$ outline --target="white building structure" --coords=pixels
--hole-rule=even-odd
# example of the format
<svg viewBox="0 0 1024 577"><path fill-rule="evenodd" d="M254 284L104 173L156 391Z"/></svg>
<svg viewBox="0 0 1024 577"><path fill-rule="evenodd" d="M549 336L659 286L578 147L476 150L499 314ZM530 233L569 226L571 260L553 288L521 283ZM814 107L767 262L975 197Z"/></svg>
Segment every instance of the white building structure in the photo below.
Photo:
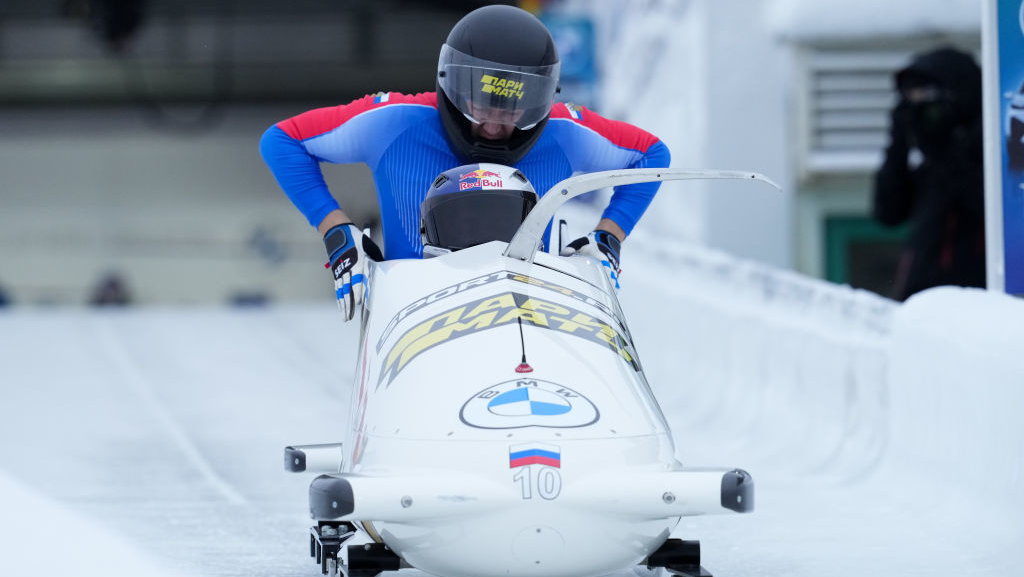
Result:
<svg viewBox="0 0 1024 577"><path fill-rule="evenodd" d="M662 136L673 151L673 165L748 169L762 172L783 185L782 195L721 183L666 184L665 188L687 187L683 194L660 194L651 218L658 232L763 262L838 281L849 281L845 252L861 240L888 240L867 222L872 171L880 164L888 125L888 109L894 102L891 73L908 63L913 53L946 43L976 53L980 46L981 3L977 0L887 2L880 0L672 0L585 2L569 0L564 8L593 15L599 31L603 74L602 111L640 125Z"/></svg>

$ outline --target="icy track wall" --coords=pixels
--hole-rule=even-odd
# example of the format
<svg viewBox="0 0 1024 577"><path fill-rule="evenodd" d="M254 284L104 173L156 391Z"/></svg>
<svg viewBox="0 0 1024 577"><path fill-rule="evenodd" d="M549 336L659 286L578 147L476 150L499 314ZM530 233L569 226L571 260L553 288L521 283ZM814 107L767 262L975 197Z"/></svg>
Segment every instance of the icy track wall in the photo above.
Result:
<svg viewBox="0 0 1024 577"><path fill-rule="evenodd" d="M976 289L942 288L920 293L903 305L875 295L704 250L638 242L631 247L621 296L649 380L666 413L682 420L671 424L683 463L748 464L766 477L826 479L843 484L882 478L893 484L899 478L916 498L944 501L968 499L1007 517L1002 520L1019 530L1024 512L1021 484L1024 479L1024 357L1024 301ZM700 436L709 434L728 439L734 454L701 454ZM660 310L650 303L666 303Z"/></svg>

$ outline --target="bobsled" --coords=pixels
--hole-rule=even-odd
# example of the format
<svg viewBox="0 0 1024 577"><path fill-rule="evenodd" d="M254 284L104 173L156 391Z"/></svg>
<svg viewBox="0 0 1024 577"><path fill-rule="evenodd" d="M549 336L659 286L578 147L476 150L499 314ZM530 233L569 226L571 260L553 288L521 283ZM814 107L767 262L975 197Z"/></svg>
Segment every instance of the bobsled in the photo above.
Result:
<svg viewBox="0 0 1024 577"><path fill-rule="evenodd" d="M649 385L612 283L598 260L543 251L541 239L562 203L580 194L610 186L650 181L719 178L768 179L754 172L633 169L581 175L562 181L543 195L509 242L493 241L433 258L370 262L348 432L342 443L288 446L285 450L285 468L294 472L318 473L309 486L310 551L323 573L365 577L410 567L444 577L577 577L603 575L635 566L662 567L678 575L704 575L698 542L670 537L683 516L751 512L754 504L754 480L744 469L689 467L679 461L670 428Z"/></svg>

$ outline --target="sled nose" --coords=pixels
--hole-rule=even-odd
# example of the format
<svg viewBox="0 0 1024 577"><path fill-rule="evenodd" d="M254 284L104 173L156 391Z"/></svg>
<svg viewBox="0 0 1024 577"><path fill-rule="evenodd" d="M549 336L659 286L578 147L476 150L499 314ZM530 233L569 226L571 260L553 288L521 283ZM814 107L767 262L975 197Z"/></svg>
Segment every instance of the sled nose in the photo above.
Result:
<svg viewBox="0 0 1024 577"><path fill-rule="evenodd" d="M562 557L565 551L565 541L560 532L553 528L546 526L536 526L522 530L514 539L512 545L512 553L523 562L533 565L542 565L546 567Z"/></svg>

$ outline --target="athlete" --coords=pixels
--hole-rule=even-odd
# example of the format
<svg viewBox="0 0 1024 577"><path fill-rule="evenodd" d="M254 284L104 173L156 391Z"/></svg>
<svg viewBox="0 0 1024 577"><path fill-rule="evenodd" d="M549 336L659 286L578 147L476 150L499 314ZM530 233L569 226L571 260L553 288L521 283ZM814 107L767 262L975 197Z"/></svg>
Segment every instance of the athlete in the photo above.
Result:
<svg viewBox="0 0 1024 577"><path fill-rule="evenodd" d="M492 163L476 163L451 169L439 175L432 183L421 205L421 233L424 257L438 256L494 240L509 242L537 202L538 195L526 176L519 169Z"/></svg>
<svg viewBox="0 0 1024 577"><path fill-rule="evenodd" d="M343 105L312 110L274 124L264 133L260 145L262 157L291 201L323 236L343 318L352 319L364 296L366 256L389 259L422 257L420 205L437 175L456 166L484 162L506 165L519 169L541 193L573 173L629 168L657 168L669 166L670 151L657 137L629 124L604 118L582 106L554 101L559 79L559 61L554 41L545 26L529 12L507 5L489 5L470 12L454 26L440 52L436 78L437 91L412 95L384 91ZM617 187L593 232L568 244L565 254L586 254L604 262L617 286L620 246L646 210L661 183L652 182ZM318 163L366 163L372 170L380 206L382 249L377 251L331 195Z"/></svg>

